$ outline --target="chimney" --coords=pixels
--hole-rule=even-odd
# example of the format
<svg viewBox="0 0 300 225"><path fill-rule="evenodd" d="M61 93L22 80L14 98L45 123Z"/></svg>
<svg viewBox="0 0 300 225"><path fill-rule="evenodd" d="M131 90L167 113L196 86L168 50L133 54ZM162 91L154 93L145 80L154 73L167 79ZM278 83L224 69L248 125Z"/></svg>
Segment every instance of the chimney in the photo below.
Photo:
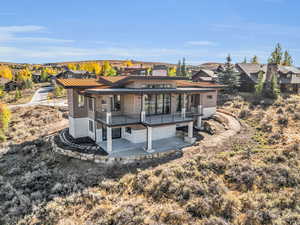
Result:
<svg viewBox="0 0 300 225"><path fill-rule="evenodd" d="M266 80L267 82L271 82L273 76L277 76L278 70L278 65L274 63L270 63L267 65Z"/></svg>

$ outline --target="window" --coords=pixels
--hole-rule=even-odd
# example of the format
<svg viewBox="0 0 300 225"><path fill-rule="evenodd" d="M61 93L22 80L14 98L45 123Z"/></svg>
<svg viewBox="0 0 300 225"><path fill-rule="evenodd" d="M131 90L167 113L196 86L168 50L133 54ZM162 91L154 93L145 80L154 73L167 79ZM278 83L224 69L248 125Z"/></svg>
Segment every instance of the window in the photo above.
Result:
<svg viewBox="0 0 300 225"><path fill-rule="evenodd" d="M93 111L93 107L94 109L93 104L93 98L89 98L88 101L89 99L88 104L89 102L88 106L89 104L89 110L92 111Z"/></svg>
<svg viewBox="0 0 300 225"><path fill-rule="evenodd" d="M84 107L84 96L82 95L78 95L78 107Z"/></svg>
<svg viewBox="0 0 300 225"><path fill-rule="evenodd" d="M121 96L119 95L114 95L111 99L111 111L114 112L119 112L121 109Z"/></svg>
<svg viewBox="0 0 300 225"><path fill-rule="evenodd" d="M209 99L213 99L213 96L211 95L207 95L208 100Z"/></svg>
<svg viewBox="0 0 300 225"><path fill-rule="evenodd" d="M182 94L178 94L176 98L177 98L176 101L177 102L176 105L177 103L176 110L177 112L181 112L182 108Z"/></svg>
<svg viewBox="0 0 300 225"><path fill-rule="evenodd" d="M89 131L92 132L94 131L93 121L89 120Z"/></svg>
<svg viewBox="0 0 300 225"><path fill-rule="evenodd" d="M141 86L143 87L141 88L145 88L150 89L152 88L153 89L168 88L172 88L172 85L170 84L145 84Z"/></svg>
<svg viewBox="0 0 300 225"><path fill-rule="evenodd" d="M147 115L151 115L168 114L171 112L171 98L170 94L154 94L150 95L146 95L145 104L145 110Z"/></svg>
<svg viewBox="0 0 300 225"><path fill-rule="evenodd" d="M127 131L125 132L131 134L132 132L132 131L131 127L126 127L125 131Z"/></svg>

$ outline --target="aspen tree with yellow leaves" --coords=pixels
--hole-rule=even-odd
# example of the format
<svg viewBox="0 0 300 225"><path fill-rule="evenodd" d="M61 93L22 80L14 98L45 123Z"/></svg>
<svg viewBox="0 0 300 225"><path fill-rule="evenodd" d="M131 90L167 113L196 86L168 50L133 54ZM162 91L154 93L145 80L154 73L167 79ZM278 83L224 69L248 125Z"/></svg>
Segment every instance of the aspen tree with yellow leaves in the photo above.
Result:
<svg viewBox="0 0 300 225"><path fill-rule="evenodd" d="M12 80L13 76L11 69L7 66L0 66L0 77L7 79Z"/></svg>

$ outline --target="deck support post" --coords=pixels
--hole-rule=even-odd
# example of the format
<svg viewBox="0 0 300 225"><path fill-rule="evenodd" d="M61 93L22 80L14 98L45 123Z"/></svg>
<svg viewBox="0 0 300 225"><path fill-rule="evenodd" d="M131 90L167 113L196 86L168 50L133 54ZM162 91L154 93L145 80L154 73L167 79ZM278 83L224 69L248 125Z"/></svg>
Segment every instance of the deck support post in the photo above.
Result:
<svg viewBox="0 0 300 225"><path fill-rule="evenodd" d="M152 127L148 126L147 129L147 152L153 152L154 150L152 148Z"/></svg>
<svg viewBox="0 0 300 225"><path fill-rule="evenodd" d="M105 128L107 129L107 152L110 153L112 152L112 128L110 127Z"/></svg>
<svg viewBox="0 0 300 225"><path fill-rule="evenodd" d="M184 93L183 96L182 106L181 113L182 118L185 119L186 117L186 93Z"/></svg>
<svg viewBox="0 0 300 225"><path fill-rule="evenodd" d="M193 136L193 121L192 121L188 123L188 136L183 139L188 143L193 144L196 140Z"/></svg>
<svg viewBox="0 0 300 225"><path fill-rule="evenodd" d="M202 129L202 105L198 105L198 112L197 123L197 127L198 129Z"/></svg>
<svg viewBox="0 0 300 225"><path fill-rule="evenodd" d="M145 122L146 118L145 107L145 99L146 95L144 94L142 94L141 97L141 122Z"/></svg>

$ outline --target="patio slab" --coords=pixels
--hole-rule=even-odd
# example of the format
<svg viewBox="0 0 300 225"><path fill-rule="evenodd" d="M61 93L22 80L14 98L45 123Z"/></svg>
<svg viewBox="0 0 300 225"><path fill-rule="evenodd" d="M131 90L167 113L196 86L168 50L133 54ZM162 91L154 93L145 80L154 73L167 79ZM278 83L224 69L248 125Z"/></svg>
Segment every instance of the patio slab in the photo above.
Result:
<svg viewBox="0 0 300 225"><path fill-rule="evenodd" d="M111 154L109 154L109 157L128 157L141 155L145 155L162 152L166 152L172 150L180 150L185 147L190 146L191 144L184 142L184 140L180 137L172 137L170 138L163 139L159 140L156 140L152 142L153 152L149 153L145 151L146 143L133 143L125 139L114 139L112 144L113 148L113 150ZM98 145L106 151L106 142L102 142Z"/></svg>

